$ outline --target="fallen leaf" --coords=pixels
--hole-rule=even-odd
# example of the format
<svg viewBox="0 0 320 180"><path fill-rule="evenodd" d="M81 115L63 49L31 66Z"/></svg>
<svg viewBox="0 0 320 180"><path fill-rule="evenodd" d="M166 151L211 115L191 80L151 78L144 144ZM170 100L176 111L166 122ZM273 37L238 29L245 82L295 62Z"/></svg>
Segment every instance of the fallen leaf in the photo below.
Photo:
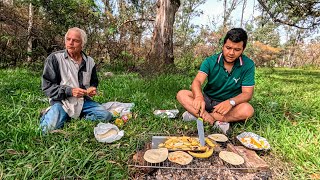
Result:
<svg viewBox="0 0 320 180"><path fill-rule="evenodd" d="M62 133L60 134L68 135L68 133L64 131L59 129L57 129L50 131L51 134L56 133Z"/></svg>
<svg viewBox="0 0 320 180"><path fill-rule="evenodd" d="M319 180L320 178L320 174L314 174L316 173L310 175L310 179L315 180Z"/></svg>
<svg viewBox="0 0 320 180"><path fill-rule="evenodd" d="M12 154L10 155L15 155L20 154L20 153L13 149L7 149L7 151L6 149L7 153Z"/></svg>

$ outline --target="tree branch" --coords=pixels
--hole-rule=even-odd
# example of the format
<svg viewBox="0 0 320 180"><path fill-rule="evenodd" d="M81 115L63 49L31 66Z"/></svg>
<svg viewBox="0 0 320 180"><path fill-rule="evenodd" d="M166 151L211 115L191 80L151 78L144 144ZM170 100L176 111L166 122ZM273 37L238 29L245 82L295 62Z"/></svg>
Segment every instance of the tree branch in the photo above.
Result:
<svg viewBox="0 0 320 180"><path fill-rule="evenodd" d="M289 21L291 20L284 20L277 18L275 13L270 10L267 6L263 0L257 0L265 12L271 17L274 22L276 22L290 26L296 27L300 29L310 29L314 28L320 24L320 22L316 21L313 21L310 25L305 27L305 26L298 25L297 23L293 23ZM314 13L310 14L305 15L305 16L309 15L311 16L315 14L312 14ZM318 16L312 16L315 18ZM292 5L295 6L297 5ZM306 13L308 12L303 12Z"/></svg>

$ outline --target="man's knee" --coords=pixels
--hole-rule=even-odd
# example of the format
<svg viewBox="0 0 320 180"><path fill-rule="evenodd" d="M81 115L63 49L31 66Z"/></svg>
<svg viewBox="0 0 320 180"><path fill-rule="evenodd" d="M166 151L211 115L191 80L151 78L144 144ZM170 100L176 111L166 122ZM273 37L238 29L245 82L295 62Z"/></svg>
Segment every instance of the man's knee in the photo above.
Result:
<svg viewBox="0 0 320 180"><path fill-rule="evenodd" d="M64 124L68 117L61 104L57 103L52 106L44 113L40 120L40 126L43 132L45 133L48 131L49 131L63 127Z"/></svg>
<svg viewBox="0 0 320 180"><path fill-rule="evenodd" d="M108 111L104 110L101 114L101 119L106 121L110 121L111 120L113 116L111 115L113 114Z"/></svg>
<svg viewBox="0 0 320 180"><path fill-rule="evenodd" d="M186 97L186 95L187 97L189 93L190 95L190 91L186 90L181 90L177 93L176 97L177 99L180 103L183 102L183 101Z"/></svg>
<svg viewBox="0 0 320 180"><path fill-rule="evenodd" d="M251 118L254 114L254 108L248 103L246 103L242 108L242 113L245 118L246 116L246 120L248 118Z"/></svg>
<svg viewBox="0 0 320 180"><path fill-rule="evenodd" d="M111 120L113 116L112 117L112 113L111 113L104 108L103 106L98 106L100 107L96 107L92 114L86 116L86 119L92 120L96 120L109 121Z"/></svg>

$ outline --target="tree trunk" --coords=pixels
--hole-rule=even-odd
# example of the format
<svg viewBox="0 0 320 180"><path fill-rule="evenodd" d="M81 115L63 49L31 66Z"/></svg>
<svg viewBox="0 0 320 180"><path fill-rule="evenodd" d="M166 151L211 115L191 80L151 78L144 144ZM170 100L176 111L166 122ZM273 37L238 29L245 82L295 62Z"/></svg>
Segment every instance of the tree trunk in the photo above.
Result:
<svg viewBox="0 0 320 180"><path fill-rule="evenodd" d="M167 65L174 64L173 45L173 26L175 19L175 15L180 5L180 0L157 0L157 14L153 34L152 47L150 55L148 59L150 64L157 65L152 67L162 68L162 66Z"/></svg>
<svg viewBox="0 0 320 180"><path fill-rule="evenodd" d="M32 49L32 37L31 32L33 24L33 8L32 3L29 3L29 16L28 29L27 33L28 31L27 40L28 38L27 54L27 62L31 62L32 60L32 55L31 57Z"/></svg>
<svg viewBox="0 0 320 180"><path fill-rule="evenodd" d="M227 0L224 0L223 7L224 7L223 20L223 35L225 33L226 29L227 24L226 26L227 20Z"/></svg>
<svg viewBox="0 0 320 180"><path fill-rule="evenodd" d="M241 16L240 27L243 27L243 21L244 11L246 7L246 4L247 0L243 0L242 12Z"/></svg>
<svg viewBox="0 0 320 180"><path fill-rule="evenodd" d="M231 0L229 6L230 6L228 9L228 5L227 0L224 0L224 10L223 25L223 32L224 30L223 34L225 34L226 33L228 28L227 25L228 23L227 22L229 19L231 15L231 14L235 9L240 2L241 1L235 0Z"/></svg>

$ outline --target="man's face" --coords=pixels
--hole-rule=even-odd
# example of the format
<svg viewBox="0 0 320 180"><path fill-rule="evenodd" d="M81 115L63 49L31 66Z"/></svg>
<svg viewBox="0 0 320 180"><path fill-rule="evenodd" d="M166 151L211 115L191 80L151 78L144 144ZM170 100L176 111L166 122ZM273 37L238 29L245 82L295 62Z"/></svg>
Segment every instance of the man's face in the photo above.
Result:
<svg viewBox="0 0 320 180"><path fill-rule="evenodd" d="M244 49L243 48L243 41L237 43L233 42L228 39L227 39L226 43L223 46L223 54L226 62L231 63L233 63L242 53Z"/></svg>
<svg viewBox="0 0 320 180"><path fill-rule="evenodd" d="M82 49L82 45L81 47L82 42L80 32L74 30L70 30L72 31L69 31L66 37L65 42L65 46L68 52L72 54L80 53Z"/></svg>

